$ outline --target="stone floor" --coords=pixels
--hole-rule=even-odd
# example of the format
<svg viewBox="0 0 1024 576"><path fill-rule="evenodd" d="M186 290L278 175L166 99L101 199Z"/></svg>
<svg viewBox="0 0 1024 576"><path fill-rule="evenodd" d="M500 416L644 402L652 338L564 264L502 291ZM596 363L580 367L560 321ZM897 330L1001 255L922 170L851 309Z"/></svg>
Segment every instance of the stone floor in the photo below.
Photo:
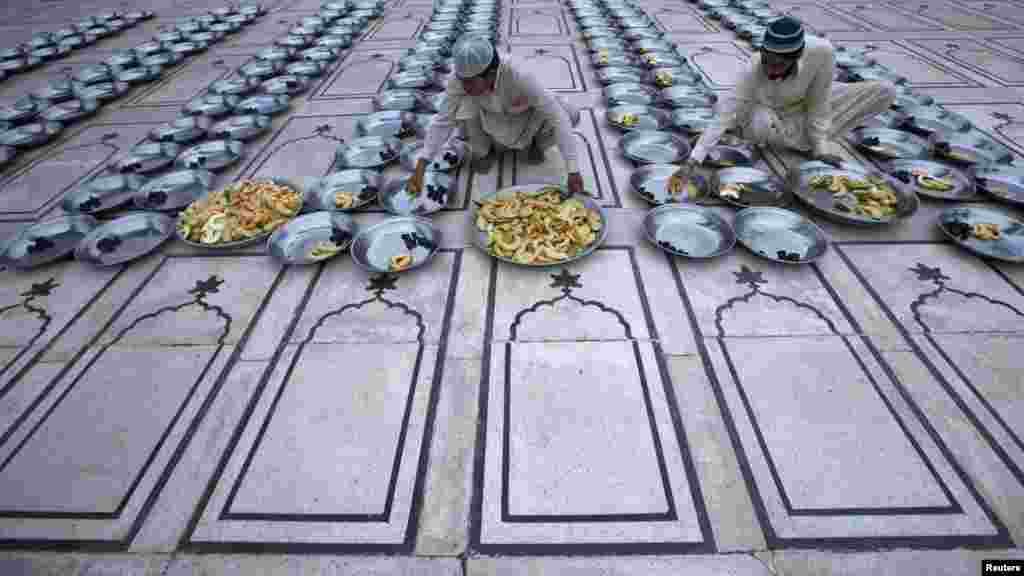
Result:
<svg viewBox="0 0 1024 576"><path fill-rule="evenodd" d="M883 229L854 229L821 222L835 244L818 264L800 267L775 266L742 250L706 263L668 257L644 240L639 226L647 206L627 189L631 166L617 153L618 134L604 123L601 92L568 10L557 0L505 0L500 28L508 50L529 60L540 79L585 109L577 134L586 183L609 211L611 235L602 250L564 270L529 270L496 264L467 242L466 210L472 197L497 187L547 180L558 173L558 159L535 168L508 154L487 174L459 173L459 193L435 219L445 243L430 267L390 280L370 277L344 257L316 267L282 267L257 248L226 254L196 253L179 242L123 268L99 269L68 261L25 273L0 272L0 541L0 574L445 574L977 574L982 558L1024 558L1024 358L1024 268L978 259L943 241L933 224L941 204L927 200L909 222ZM875 57L1015 151L1024 154L1024 0L823 2L776 1L840 45L869 47ZM320 0L265 0L271 12L241 34L192 59L159 83L136 90L0 174L0 236L60 210L60 196L176 113L188 99L250 58L300 18L318 12ZM247 144L244 161L219 179L263 175L303 178L325 173L339 139L346 139L432 11L430 0L397 0L357 45L262 138ZM8 103L58 75L149 39L160 26L220 5L196 0L11 1L2 5L4 46L105 10L153 9L159 17L31 74L0 83L0 103ZM751 49L684 0L656 0L643 5L692 57L713 88L727 91ZM383 219L379 209L357 215L361 227Z"/></svg>

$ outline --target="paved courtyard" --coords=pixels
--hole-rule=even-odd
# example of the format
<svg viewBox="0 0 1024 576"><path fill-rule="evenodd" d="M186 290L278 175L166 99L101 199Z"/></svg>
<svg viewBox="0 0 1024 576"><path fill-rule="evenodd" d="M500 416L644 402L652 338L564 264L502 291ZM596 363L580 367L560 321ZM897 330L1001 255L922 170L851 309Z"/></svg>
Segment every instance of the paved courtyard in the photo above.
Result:
<svg viewBox="0 0 1024 576"><path fill-rule="evenodd" d="M597 253L563 268L526 270L493 261L469 242L467 216L472 199L497 188L558 178L558 155L535 167L508 153L487 174L460 168L457 194L433 217L444 243L429 266L395 278L370 276L344 255L316 266L281 266L260 245L228 252L199 252L177 241L129 265L101 269L70 259L26 272L0 270L0 545L0 574L191 574L628 575L980 574L982 558L1024 558L1024 268L975 257L945 240L934 223L945 204L927 198L909 221L882 228L853 228L814 218L834 241L825 257L811 266L780 266L740 248L709 262L670 257L645 240L640 224L649 206L629 188L633 165L617 151L621 133L606 124L602 91L572 15L560 0L504 0L499 12L503 49L524 58L544 83L584 110L576 134L586 184L608 211L610 236ZM839 45L861 49L1013 151L1024 155L1024 0L838 1L790 0L775 3ZM321 0L265 0L266 16L64 131L53 144L24 154L0 173L0 237L61 211L61 197L168 120L214 80L225 78L305 17L319 13ZM430 0L393 0L351 48L217 180L271 175L300 181L327 173L339 142L349 138L432 13ZM7 105L52 80L143 43L185 18L222 6L215 0L12 0L1 5L0 48L105 11L153 10L157 17L0 84L0 104ZM641 4L716 91L729 90L751 53L751 46L685 0L655 0ZM387 218L384 211L370 207L355 214L360 228ZM791 159L770 155L761 162L783 177ZM846 143L836 143L836 153L869 164ZM716 206L731 221L734 209Z"/></svg>

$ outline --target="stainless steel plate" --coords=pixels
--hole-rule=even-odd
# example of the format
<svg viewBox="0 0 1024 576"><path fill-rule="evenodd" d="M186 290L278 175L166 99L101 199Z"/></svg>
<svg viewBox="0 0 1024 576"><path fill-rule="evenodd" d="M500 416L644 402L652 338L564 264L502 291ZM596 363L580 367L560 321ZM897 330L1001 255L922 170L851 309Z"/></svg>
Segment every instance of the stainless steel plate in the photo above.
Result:
<svg viewBox="0 0 1024 576"><path fill-rule="evenodd" d="M387 86L393 89L428 89L437 86L436 78L434 74L415 71L401 72L392 74L388 79Z"/></svg>
<svg viewBox="0 0 1024 576"><path fill-rule="evenodd" d="M885 165L885 170L891 175L922 196L943 200L970 201L978 199L973 179L961 170L951 166L937 162L925 160L895 160ZM914 171L923 171L926 176L915 175ZM939 179L939 182L933 182L929 179Z"/></svg>
<svg viewBox="0 0 1024 576"><path fill-rule="evenodd" d="M716 172L713 185L713 194L729 204L743 208L785 205L789 199L789 195L783 182L771 173L754 168L744 167L722 169ZM721 187L730 184L743 184L748 186L749 190L740 194L739 199L721 195Z"/></svg>
<svg viewBox="0 0 1024 576"><path fill-rule="evenodd" d="M882 128L857 128L850 132L849 138L852 143L860 149L882 158L889 159L901 159L924 158L928 155L929 146L927 142L919 137L904 131Z"/></svg>
<svg viewBox="0 0 1024 576"><path fill-rule="evenodd" d="M647 213L643 221L645 234L648 240L663 250L672 254L692 258L711 258L725 254L732 250L736 241L736 234L727 221L710 208L688 205L675 204L656 207Z"/></svg>
<svg viewBox="0 0 1024 576"><path fill-rule="evenodd" d="M963 133L937 133L930 138L935 156L945 161L949 161L959 165L982 166L987 166L995 164L1010 164L1015 156L1007 148L977 130Z"/></svg>
<svg viewBox="0 0 1024 576"><path fill-rule="evenodd" d="M350 247L357 228L349 215L339 212L318 211L297 217L276 230L270 237L267 244L269 254L287 264L314 264L332 258Z"/></svg>
<svg viewBox="0 0 1024 576"><path fill-rule="evenodd" d="M95 214L123 206L131 201L134 194L146 183L143 177L132 174L111 174L95 178L76 188L66 193L63 199L62 207L66 212L73 213Z"/></svg>
<svg viewBox="0 0 1024 576"><path fill-rule="evenodd" d="M713 108L682 108L671 111L671 123L674 128L681 131L692 135L701 133L713 125L716 120L716 116Z"/></svg>
<svg viewBox="0 0 1024 576"><path fill-rule="evenodd" d="M1005 166L993 165L976 171L974 175L976 183L978 189L991 195L1000 200L1019 205L1024 205L1024 168L1013 166Z"/></svg>
<svg viewBox="0 0 1024 576"><path fill-rule="evenodd" d="M323 74L325 67L322 63L311 60L299 61L288 64L285 68L285 72L290 75L298 76L306 79L319 77Z"/></svg>
<svg viewBox="0 0 1024 576"><path fill-rule="evenodd" d="M386 90L377 95L374 99L374 103L377 110L392 110L408 112L426 110L430 107L426 100L426 95L421 91L409 89L398 89L394 90Z"/></svg>
<svg viewBox="0 0 1024 576"><path fill-rule="evenodd" d="M839 169L830 167L820 167L801 171L794 191L797 197L816 213L835 221L847 224L865 226L887 225L909 217L919 208L919 201L914 191L892 177L870 170L859 171ZM898 196L894 214L877 218L854 213L856 198L851 194L837 197L829 189L815 188L810 185L811 179L820 176L844 176L851 179L862 180L873 178L882 180Z"/></svg>
<svg viewBox="0 0 1024 576"><path fill-rule="evenodd" d="M428 163L427 169L431 171L450 172L458 168L466 157L468 152L468 147L463 141L453 138L448 141L439 153L437 157ZM414 172L424 146L422 141L408 143L403 146L400 161L403 168L410 172Z"/></svg>
<svg viewBox="0 0 1024 576"><path fill-rule="evenodd" d="M178 144L188 144L206 136L210 127L210 122L207 118L200 116L185 116L153 129L150 133L150 138L159 142L172 142Z"/></svg>
<svg viewBox="0 0 1024 576"><path fill-rule="evenodd" d="M679 68L687 66L687 62L685 58L681 57L673 52L649 52L644 54L640 58L641 62L649 69L664 68Z"/></svg>
<svg viewBox="0 0 1024 576"><path fill-rule="evenodd" d="M0 133L0 145L18 148L29 148L41 145L49 141L62 131L62 125L57 122L44 122L28 124L8 130L4 132Z"/></svg>
<svg viewBox="0 0 1024 576"><path fill-rule="evenodd" d="M377 112L363 116L356 124L356 132L358 136L370 136L391 137L400 139L417 136L418 132L414 115L408 112L390 110Z"/></svg>
<svg viewBox="0 0 1024 576"><path fill-rule="evenodd" d="M903 110L906 117L901 128L927 138L938 132L965 132L971 129L971 122L964 117L937 106L919 106Z"/></svg>
<svg viewBox="0 0 1024 576"><path fill-rule="evenodd" d="M703 86L704 82L699 72L687 66L681 66L679 67L661 67L651 70L645 78L648 82L662 89L674 86L685 86L692 87Z"/></svg>
<svg viewBox="0 0 1024 576"><path fill-rule="evenodd" d="M957 205L948 208L939 215L937 222L939 227L949 238L962 247L978 255L1014 263L1024 262L1024 223L1003 208L997 206L977 205ZM970 234L972 226L985 223L998 225L1000 237L994 240L981 240Z"/></svg>
<svg viewBox="0 0 1024 576"><path fill-rule="evenodd" d="M229 114L240 101L239 97L230 95L218 94L211 94L207 93L194 98L185 105L183 112L189 115L200 115L215 118Z"/></svg>
<svg viewBox="0 0 1024 576"><path fill-rule="evenodd" d="M283 62L276 60L254 60L243 65L238 69L238 73L244 77L255 79L261 81L268 79L280 73L283 68Z"/></svg>
<svg viewBox="0 0 1024 576"><path fill-rule="evenodd" d="M264 81L261 86L264 93L274 95L295 95L303 93L308 89L308 83L303 77L291 75L279 75Z"/></svg>
<svg viewBox="0 0 1024 576"><path fill-rule="evenodd" d="M644 164L668 164L681 162L688 158L691 151L688 142L684 139L672 133L652 130L634 130L620 139L619 147L623 155L633 161Z"/></svg>
<svg viewBox="0 0 1024 576"><path fill-rule="evenodd" d="M441 240L441 231L427 219L415 217L394 217L360 231L352 243L351 252L354 263L371 272L384 273L407 272L427 264L437 251ZM391 269L392 257L408 256L412 261L408 266L400 270Z"/></svg>
<svg viewBox="0 0 1024 576"><path fill-rule="evenodd" d="M413 196L406 187L412 175L406 174L395 180L388 182L378 195L381 206L391 213L401 216L415 215L423 216L438 212L446 206L450 195L454 190L456 183L453 177L447 173L436 171L426 171L424 175L422 193Z"/></svg>
<svg viewBox="0 0 1024 576"><path fill-rule="evenodd" d="M376 200L381 187L381 176L377 171L360 169L350 169L336 172L312 182L308 188L307 197L310 204L314 209L332 211L350 211L358 209L371 203ZM338 208L335 195L340 192L347 192L353 196L353 204L346 208Z"/></svg>
<svg viewBox="0 0 1024 576"><path fill-rule="evenodd" d="M734 145L723 145L712 146L709 150L702 165L717 168L748 167L753 165L757 162L758 154L757 150L754 146L738 144Z"/></svg>
<svg viewBox="0 0 1024 576"><path fill-rule="evenodd" d="M713 94L692 86L676 85L663 89L659 92L660 100L673 108L713 108L718 98Z"/></svg>
<svg viewBox="0 0 1024 576"><path fill-rule="evenodd" d="M113 71L107 64L96 64L83 67L74 76L74 80L85 85L90 85L113 81L114 77Z"/></svg>
<svg viewBox="0 0 1024 576"><path fill-rule="evenodd" d="M47 122L57 122L67 124L92 115L97 112L99 105L96 101L90 100L81 100L76 99L69 101L54 105L46 110L40 117Z"/></svg>
<svg viewBox="0 0 1024 576"><path fill-rule="evenodd" d="M293 48L278 46L273 46L260 51L254 57L257 61L270 62L271 69L264 66L258 66L250 62L241 67L251 74L243 74L243 76L250 76L257 77L262 76L269 77L276 73L278 67L290 61L294 58L295 52Z"/></svg>
<svg viewBox="0 0 1024 576"><path fill-rule="evenodd" d="M137 213L127 215L105 223L92 230L78 245L75 251L75 257L79 260L102 266L116 265L139 258L152 252L174 235L174 223L172 218L164 214L152 213Z"/></svg>
<svg viewBox="0 0 1024 576"><path fill-rule="evenodd" d="M137 84L141 84L153 81L161 77L162 73L162 67L153 66L147 67L139 66L118 71L115 75L118 81L131 85Z"/></svg>
<svg viewBox="0 0 1024 576"><path fill-rule="evenodd" d="M614 67L606 67L597 70L596 74L600 82L605 85L617 83L642 83L645 79L645 74L640 68Z"/></svg>
<svg viewBox="0 0 1024 576"><path fill-rule="evenodd" d="M810 220L795 212L778 208L760 207L744 209L737 214L734 225L738 242L755 254L776 262L791 264L798 264L811 262L821 257L827 251L829 242L823 231Z"/></svg>
<svg viewBox="0 0 1024 576"><path fill-rule="evenodd" d="M169 142L145 142L134 147L125 154L111 162L110 167L118 172L125 173L147 174L161 169L173 163L180 149L179 145Z"/></svg>
<svg viewBox="0 0 1024 576"><path fill-rule="evenodd" d="M691 175L689 189L683 195L677 196L671 195L668 190L669 180L681 167L671 164L647 164L634 171L630 179L631 188L639 197L656 206L704 199L709 197L709 185L707 180L703 175L695 173Z"/></svg>
<svg viewBox="0 0 1024 576"><path fill-rule="evenodd" d="M171 172L148 181L140 187L131 198L135 206L142 209L164 211L170 211L182 209L209 192L215 176L211 172L204 170L180 170Z"/></svg>
<svg viewBox="0 0 1024 576"><path fill-rule="evenodd" d="M227 167L239 161L244 147L241 141L229 140L214 140L195 145L181 153L177 160L176 164L179 168L190 169L202 169L214 171Z"/></svg>
<svg viewBox="0 0 1024 576"><path fill-rule="evenodd" d="M592 54L592 62L595 67L631 67L638 64L636 58L630 53L623 51L603 50Z"/></svg>
<svg viewBox="0 0 1024 576"><path fill-rule="evenodd" d="M893 72L881 66L871 66L867 67L842 69L839 74L839 81L853 83L867 81L882 81L897 84L907 84L907 78Z"/></svg>
<svg viewBox="0 0 1024 576"><path fill-rule="evenodd" d="M97 221L91 216L80 214L62 216L41 221L23 230L13 238L0 245L0 263L20 269L30 269L59 259L72 253L76 247L97 225Z"/></svg>
<svg viewBox="0 0 1024 576"><path fill-rule="evenodd" d="M272 119L268 116L249 114L229 117L214 124L210 129L210 135L215 138L242 141L247 141L259 137L270 129Z"/></svg>
<svg viewBox="0 0 1024 576"><path fill-rule="evenodd" d="M609 107L614 107L624 105L636 105L640 106L657 105L660 101L657 91L647 85L639 83L617 83L608 85L604 87L604 95Z"/></svg>
<svg viewBox="0 0 1024 576"><path fill-rule="evenodd" d="M399 158L401 143L397 138L387 138L372 136L352 140L340 146L336 152L336 164L341 168L376 168L384 166Z"/></svg>
<svg viewBox="0 0 1024 576"><path fill-rule="evenodd" d="M647 106L623 105L610 108L606 111L606 119L611 126L627 131L636 130L661 130L667 128L671 125L671 116L665 111Z"/></svg>
<svg viewBox="0 0 1024 576"><path fill-rule="evenodd" d="M289 96L285 95L272 95L265 94L248 97L239 102L234 108L235 114L275 115L287 111L291 100Z"/></svg>

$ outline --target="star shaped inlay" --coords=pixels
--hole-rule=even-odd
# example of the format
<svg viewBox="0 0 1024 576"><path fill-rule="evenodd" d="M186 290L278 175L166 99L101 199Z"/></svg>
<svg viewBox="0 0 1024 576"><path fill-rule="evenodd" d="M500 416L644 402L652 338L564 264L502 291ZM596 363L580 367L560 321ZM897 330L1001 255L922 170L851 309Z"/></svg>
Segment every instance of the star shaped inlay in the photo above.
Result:
<svg viewBox="0 0 1024 576"><path fill-rule="evenodd" d="M569 273L568 269L564 269L558 274L553 274L549 276L554 280L550 286L554 288L561 288L566 292L570 291L574 288L579 288L583 286L579 282L580 274L573 274Z"/></svg>
<svg viewBox="0 0 1024 576"><path fill-rule="evenodd" d="M736 277L736 284L748 284L750 287L755 288L760 284L766 284L767 282L763 277L762 272L753 270L744 264L739 272L732 272Z"/></svg>
<svg viewBox="0 0 1024 576"><path fill-rule="evenodd" d="M919 262L916 267L909 269L917 275L919 280L926 281L930 280L932 281L939 282L950 279L950 278L942 273L940 267L929 267Z"/></svg>
<svg viewBox="0 0 1024 576"><path fill-rule="evenodd" d="M370 284L365 290L379 293L388 290L397 290L396 284L397 276L386 274L380 274L370 279Z"/></svg>
<svg viewBox="0 0 1024 576"><path fill-rule="evenodd" d="M207 280L201 281L197 281L195 287L188 292L191 294L195 294L198 299L202 299L209 293L219 293L219 286L225 282L215 275L211 275Z"/></svg>
<svg viewBox="0 0 1024 576"><path fill-rule="evenodd" d="M40 296L48 296L59 284L56 283L54 278L51 277L46 281L42 283L33 283L29 291L21 294L21 296L35 297Z"/></svg>

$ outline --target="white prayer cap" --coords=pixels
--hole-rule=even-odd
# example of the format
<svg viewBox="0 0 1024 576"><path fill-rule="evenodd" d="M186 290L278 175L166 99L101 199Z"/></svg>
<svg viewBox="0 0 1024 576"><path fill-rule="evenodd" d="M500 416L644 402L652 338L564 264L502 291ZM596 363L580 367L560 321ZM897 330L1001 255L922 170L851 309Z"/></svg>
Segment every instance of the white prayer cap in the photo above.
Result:
<svg viewBox="0 0 1024 576"><path fill-rule="evenodd" d="M471 78L482 74L491 64L495 56L495 49L492 43L485 37L473 35L462 38L456 45L453 51L454 70L457 77L461 79Z"/></svg>

